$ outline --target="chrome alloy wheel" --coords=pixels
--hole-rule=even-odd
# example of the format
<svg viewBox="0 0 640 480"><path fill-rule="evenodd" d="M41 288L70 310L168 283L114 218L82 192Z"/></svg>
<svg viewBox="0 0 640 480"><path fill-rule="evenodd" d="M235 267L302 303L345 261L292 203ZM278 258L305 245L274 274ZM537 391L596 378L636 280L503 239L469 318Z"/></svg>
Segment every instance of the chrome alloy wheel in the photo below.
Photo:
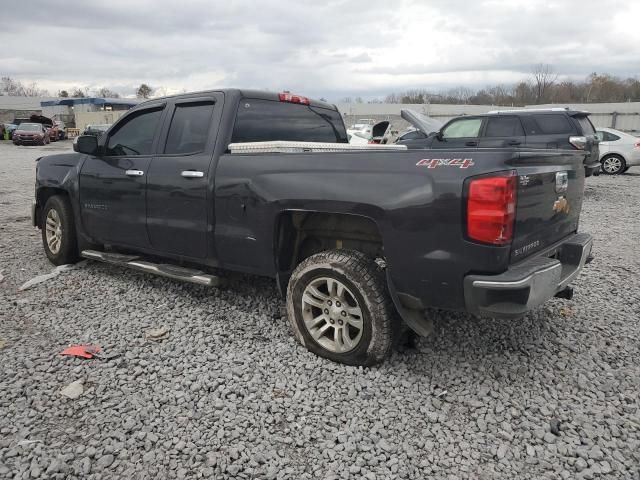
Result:
<svg viewBox="0 0 640 480"><path fill-rule="evenodd" d="M302 316L306 329L313 339L325 349L335 353L346 353L356 348L362 338L363 328L363 313L354 295L341 281L328 277L320 277L311 281L304 291L302 297Z"/></svg>
<svg viewBox="0 0 640 480"><path fill-rule="evenodd" d="M622 162L620 158L616 157L607 157L603 163L603 169L608 173L616 173L622 169Z"/></svg>
<svg viewBox="0 0 640 480"><path fill-rule="evenodd" d="M55 255L59 253L61 248L63 231L62 230L62 224L58 212L53 208L47 212L45 229L47 245L51 253Z"/></svg>

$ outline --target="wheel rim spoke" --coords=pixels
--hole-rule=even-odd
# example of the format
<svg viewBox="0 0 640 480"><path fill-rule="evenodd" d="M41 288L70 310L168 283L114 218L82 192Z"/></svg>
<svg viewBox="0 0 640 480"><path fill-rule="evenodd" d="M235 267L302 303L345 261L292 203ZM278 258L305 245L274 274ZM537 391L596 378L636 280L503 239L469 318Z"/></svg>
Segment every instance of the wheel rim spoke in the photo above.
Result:
<svg viewBox="0 0 640 480"><path fill-rule="evenodd" d="M45 224L45 237L47 245L52 254L57 254L61 247L63 231L62 230L62 226L58 212L54 209L50 209L47 213Z"/></svg>
<svg viewBox="0 0 640 480"><path fill-rule="evenodd" d="M356 297L342 281L329 277L321 277L311 280L304 290L301 298L302 310L302 318L306 329L309 334L320 346L334 353L346 353L356 348L362 338L364 327L363 314Z"/></svg>

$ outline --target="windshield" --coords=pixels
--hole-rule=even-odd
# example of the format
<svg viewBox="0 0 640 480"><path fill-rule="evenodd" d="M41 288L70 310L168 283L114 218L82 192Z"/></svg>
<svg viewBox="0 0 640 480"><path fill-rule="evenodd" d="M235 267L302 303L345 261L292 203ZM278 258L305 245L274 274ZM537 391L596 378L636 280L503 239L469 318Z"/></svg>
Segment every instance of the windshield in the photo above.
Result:
<svg viewBox="0 0 640 480"><path fill-rule="evenodd" d="M28 123L23 123L19 125L19 129L21 130L28 131L32 131L37 132L41 131L42 127L40 124Z"/></svg>

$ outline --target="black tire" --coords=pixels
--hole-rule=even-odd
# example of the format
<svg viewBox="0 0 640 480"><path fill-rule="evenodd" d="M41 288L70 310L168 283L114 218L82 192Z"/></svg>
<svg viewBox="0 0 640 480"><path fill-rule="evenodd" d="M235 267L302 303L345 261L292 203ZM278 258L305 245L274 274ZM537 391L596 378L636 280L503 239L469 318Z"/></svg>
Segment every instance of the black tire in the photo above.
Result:
<svg viewBox="0 0 640 480"><path fill-rule="evenodd" d="M41 230L43 247L48 258L54 265L61 265L66 264L75 263L79 260L77 245L76 231L73 213L71 206L68 200L65 196L57 195L49 198L45 204L41 214L40 224ZM47 219L51 210L54 210L60 221L61 226L60 243L59 248L52 249L47 240Z"/></svg>
<svg viewBox="0 0 640 480"><path fill-rule="evenodd" d="M625 172L626 167L626 163L623 157L615 154L611 154L603 157L601 161L601 170L603 174L610 175L617 175ZM611 168L611 165L615 165L617 167L615 169ZM609 165L605 164L609 163Z"/></svg>
<svg viewBox="0 0 640 480"><path fill-rule="evenodd" d="M312 255L299 264L290 277L287 292L287 313L296 339L310 351L320 356L336 362L354 366L369 366L382 362L390 353L397 330L397 316L387 290L384 272L380 270L373 260L360 252L348 250L331 250ZM338 280L346 289L346 293L361 311L361 336L353 348L344 352L337 352L327 348L318 342L340 338L345 345L344 336L351 333L337 333L337 328L350 330L346 321L343 327L329 325L328 321L323 320L328 335L321 335L319 340L315 340L305 324L303 313L303 295L312 282L322 282L324 279ZM308 318L315 316L316 312L308 313L317 307L307 305L305 312ZM329 292L328 298L334 298L334 308L341 306ZM319 317L328 310L318 307ZM340 317L336 316L337 322L341 322Z"/></svg>
<svg viewBox="0 0 640 480"><path fill-rule="evenodd" d="M626 166L623 171L622 173L626 173L630 168L630 166Z"/></svg>

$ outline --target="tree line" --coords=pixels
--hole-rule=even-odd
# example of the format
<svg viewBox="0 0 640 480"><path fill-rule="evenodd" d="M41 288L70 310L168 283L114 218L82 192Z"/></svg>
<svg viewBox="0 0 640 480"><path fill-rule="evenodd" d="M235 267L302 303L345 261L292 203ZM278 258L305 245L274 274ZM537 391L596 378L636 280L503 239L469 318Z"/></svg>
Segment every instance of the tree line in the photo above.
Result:
<svg viewBox="0 0 640 480"><path fill-rule="evenodd" d="M0 95L34 97L48 97L52 96L48 90L40 88L36 82L25 84L8 76L4 76L0 78ZM120 98L120 94L106 87L91 89L87 87L74 87L69 90L60 90L53 95L62 98L84 98L92 96L107 98ZM149 98L153 95L154 89L143 82L135 91L136 97L145 99Z"/></svg>
<svg viewBox="0 0 640 480"><path fill-rule="evenodd" d="M581 103L604 103L640 101L640 81L636 78L621 78L607 74L592 73L583 80L560 79L549 65L538 65L533 69L530 77L512 85L503 85L489 86L476 90L462 86L438 92L428 89L415 89L387 95L383 99L371 100L366 103L425 104L429 103L510 106L519 106L554 103L562 104ZM346 103L365 103L361 97L342 99Z"/></svg>

